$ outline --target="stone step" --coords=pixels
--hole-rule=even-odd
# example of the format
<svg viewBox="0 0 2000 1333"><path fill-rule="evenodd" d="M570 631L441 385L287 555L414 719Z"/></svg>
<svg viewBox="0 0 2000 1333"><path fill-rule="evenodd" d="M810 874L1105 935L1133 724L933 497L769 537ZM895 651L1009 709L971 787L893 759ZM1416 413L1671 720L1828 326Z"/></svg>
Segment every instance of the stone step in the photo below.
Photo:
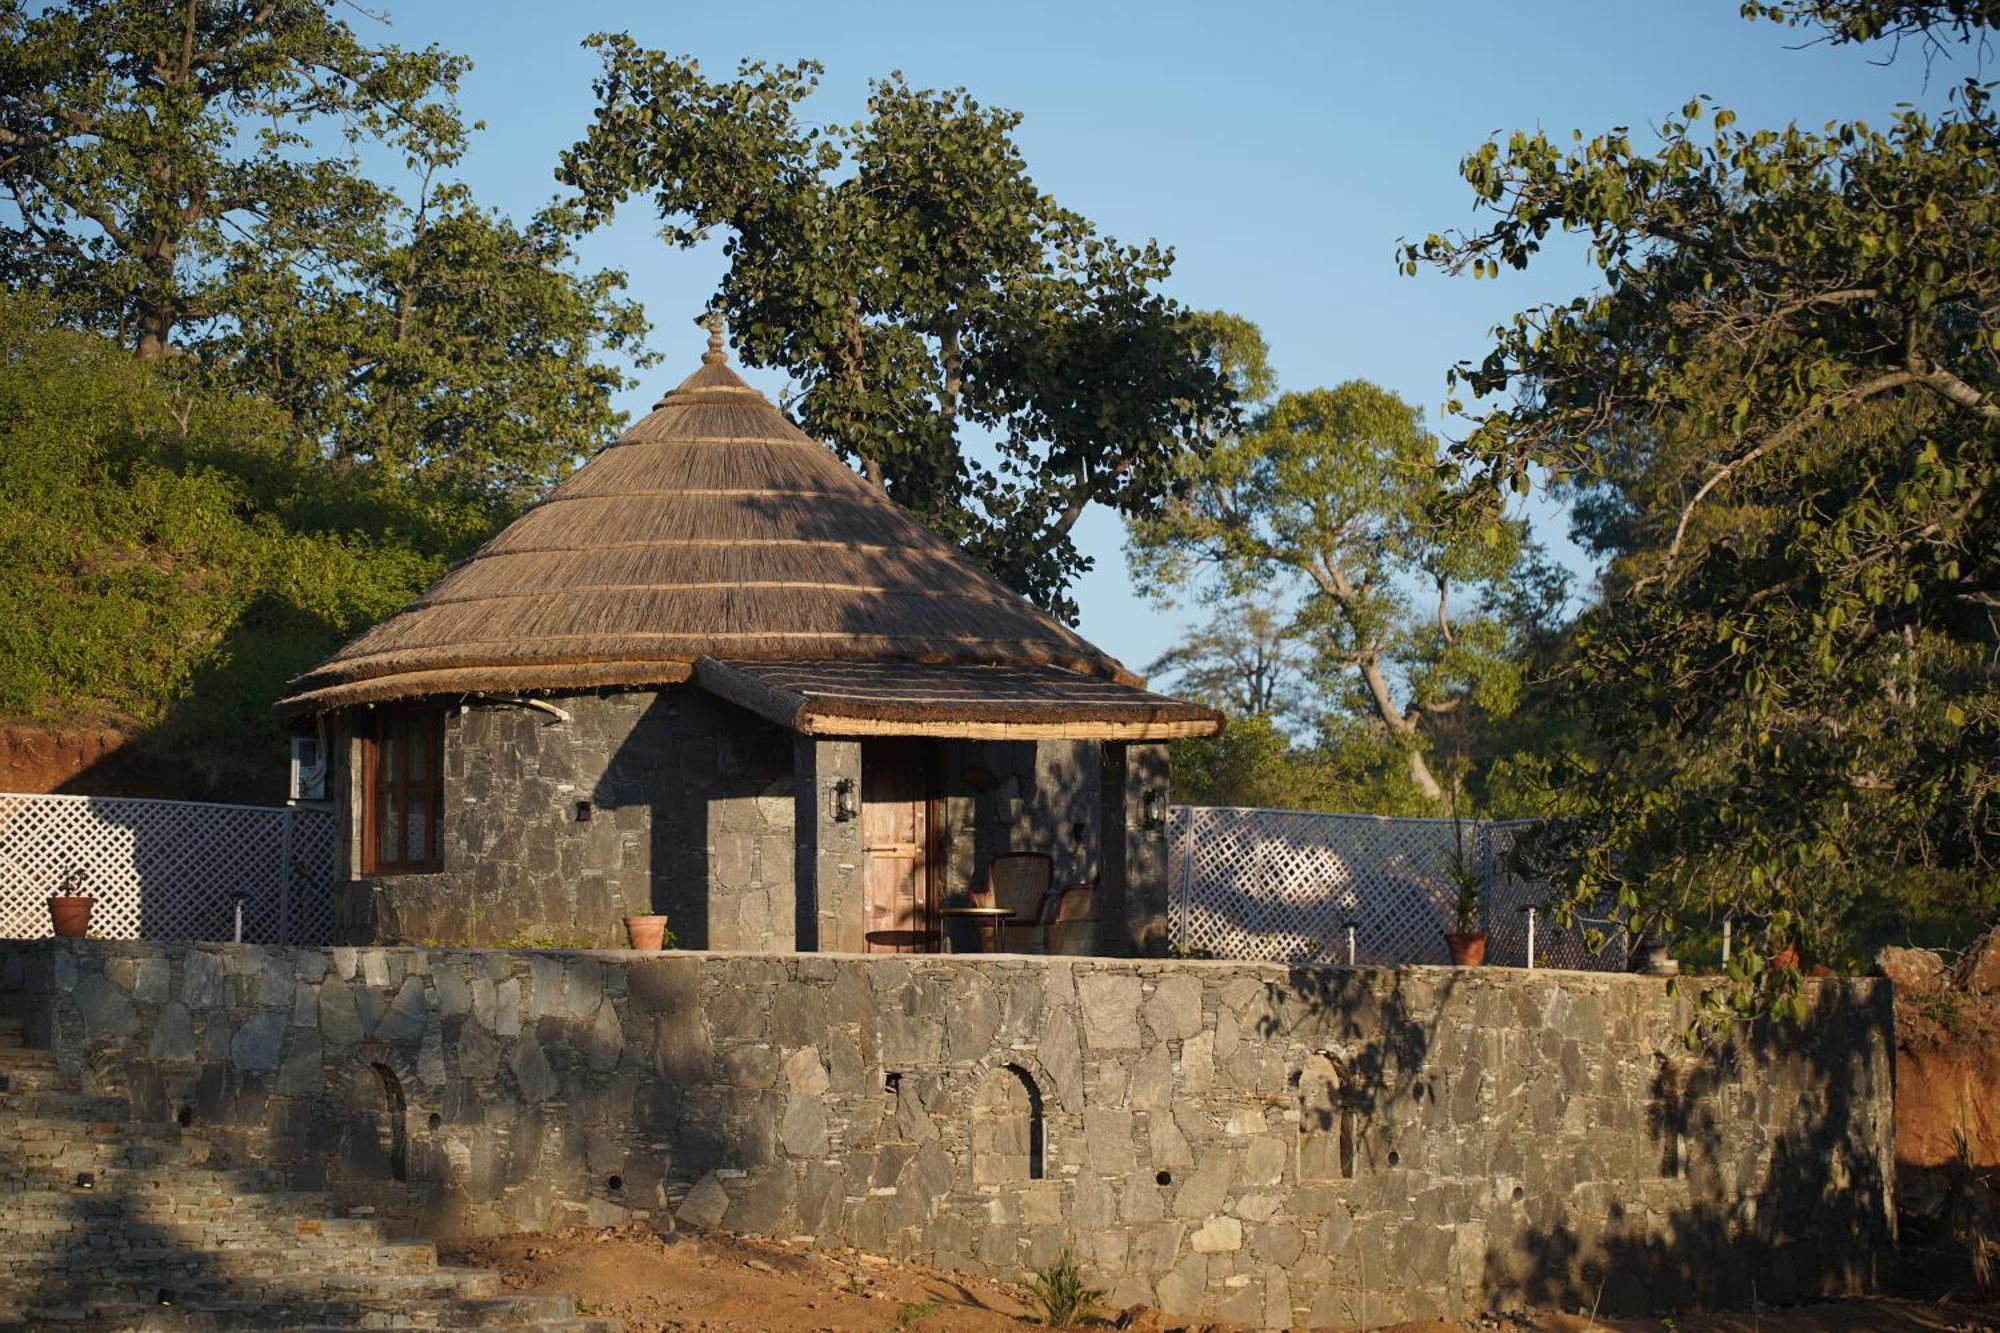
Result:
<svg viewBox="0 0 2000 1333"><path fill-rule="evenodd" d="M32 1130L45 1121L53 1125L87 1123L106 1126L104 1133L118 1133L132 1123L128 1101L121 1097L92 1095L68 1089L43 1091L35 1090L8 1093L0 1099L0 1126L21 1125L24 1130Z"/></svg>
<svg viewBox="0 0 2000 1333"><path fill-rule="evenodd" d="M139 1211L109 1210L60 1212L48 1208L27 1212L11 1209L0 1217L0 1266L6 1263L8 1248L61 1246L102 1250L107 1244L149 1239L181 1247L287 1248L305 1245L373 1245L391 1241L376 1219L326 1219L303 1216L287 1211L252 1210L205 1212L184 1209Z"/></svg>
<svg viewBox="0 0 2000 1333"><path fill-rule="evenodd" d="M185 1283L230 1285L253 1281L288 1283L300 1272L324 1276L394 1275L424 1278L439 1275L435 1249L429 1242L388 1242L373 1244L326 1243L277 1247L231 1246L213 1249L194 1249L166 1244L106 1244L83 1247L53 1247L39 1255L22 1248L0 1257L0 1273L18 1268L52 1274L73 1273L104 1274L110 1266L119 1280L147 1285L170 1284L178 1277Z"/></svg>
<svg viewBox="0 0 2000 1333"><path fill-rule="evenodd" d="M277 1174L268 1168L235 1165L223 1160L210 1161L211 1146L199 1140L141 1141L119 1145L104 1145L107 1151L92 1151L97 1145L79 1143L45 1158L23 1151L23 1160L0 1160L0 1181L12 1181L15 1188L26 1188L32 1179L45 1181L41 1188L68 1189L75 1179L70 1167L93 1172L91 1187L104 1194L140 1195L163 1189L227 1196L281 1192L284 1186Z"/></svg>
<svg viewBox="0 0 2000 1333"><path fill-rule="evenodd" d="M373 1217L338 1217L338 1206L329 1194L317 1191L225 1192L212 1183L180 1182L172 1186L151 1187L138 1191L121 1191L112 1185L84 1192L70 1188L29 1190L8 1193L0 1217L0 1229L11 1217L70 1216L171 1220L185 1216L212 1216L218 1218L267 1218L273 1221L297 1221L300 1226L361 1235L378 1235L381 1222Z"/></svg>
<svg viewBox="0 0 2000 1333"><path fill-rule="evenodd" d="M25 1093L77 1092L77 1080L56 1066L52 1057L44 1062L17 1062L0 1059L0 1103Z"/></svg>
<svg viewBox="0 0 2000 1333"><path fill-rule="evenodd" d="M300 1289L296 1295L279 1295L274 1299L248 1299L239 1293L211 1301L173 1291L171 1305L161 1305L156 1294L140 1299L91 1299L58 1305L36 1305L23 1312L36 1328L138 1333L192 1333L209 1329L297 1329L306 1325L328 1329L542 1329L580 1324L587 1329L616 1329L616 1322L578 1320L575 1301L563 1295L491 1295L487 1297L411 1297L389 1293L355 1293L322 1298Z"/></svg>
<svg viewBox="0 0 2000 1333"><path fill-rule="evenodd" d="M211 1268L205 1272L171 1266L134 1272L122 1266L110 1271L102 1262L83 1272L57 1274L45 1286L66 1292L61 1304L83 1301L93 1304L157 1305L165 1293L177 1307L204 1308L227 1302L298 1307L302 1317L311 1316L313 1306L332 1307L351 1302L420 1302L494 1298L503 1295L498 1274L490 1270L439 1266L416 1272L379 1271L357 1272L324 1271L299 1261L285 1272L237 1271L237 1255L194 1255Z"/></svg>
<svg viewBox="0 0 2000 1333"><path fill-rule="evenodd" d="M219 1251L249 1251L253 1249L323 1249L340 1254L350 1247L403 1243L401 1238L315 1229L302 1219L215 1219L211 1217L110 1217L100 1214L74 1217L27 1217L9 1220L0 1230L0 1269L17 1266L23 1254L48 1252L98 1256L123 1247L168 1247L185 1251L210 1248Z"/></svg>
<svg viewBox="0 0 2000 1333"><path fill-rule="evenodd" d="M170 1124L123 1125L113 1120L69 1120L57 1117L0 1116L0 1142L9 1142L23 1156L32 1158L47 1157L69 1149L83 1150L96 1146L112 1149L172 1149L176 1147L199 1148L203 1156L210 1150L208 1140L184 1134Z"/></svg>
<svg viewBox="0 0 2000 1333"><path fill-rule="evenodd" d="M58 1068L58 1058L55 1051L44 1048L0 1045L0 1068L10 1069L43 1068Z"/></svg>

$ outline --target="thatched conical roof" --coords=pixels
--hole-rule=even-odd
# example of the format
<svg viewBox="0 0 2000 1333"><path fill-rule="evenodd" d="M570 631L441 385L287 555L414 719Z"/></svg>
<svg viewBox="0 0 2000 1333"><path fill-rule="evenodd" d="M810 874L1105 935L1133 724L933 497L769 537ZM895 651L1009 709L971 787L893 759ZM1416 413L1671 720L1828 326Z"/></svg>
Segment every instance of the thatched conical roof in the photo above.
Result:
<svg viewBox="0 0 2000 1333"><path fill-rule="evenodd" d="M292 681L276 707L281 717L409 697L654 685L685 680L703 656L743 661L799 659L1055 667L1087 678L1139 684L1122 666L989 575L800 430L728 366L717 336L699 368L627 432L403 611L369 630L324 663Z"/></svg>

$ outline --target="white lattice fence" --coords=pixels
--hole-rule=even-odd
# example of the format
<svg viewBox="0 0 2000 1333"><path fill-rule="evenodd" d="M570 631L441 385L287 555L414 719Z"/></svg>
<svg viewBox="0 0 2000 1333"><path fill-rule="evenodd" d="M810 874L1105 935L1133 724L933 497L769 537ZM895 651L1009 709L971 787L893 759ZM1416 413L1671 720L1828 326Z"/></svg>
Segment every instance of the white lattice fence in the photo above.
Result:
<svg viewBox="0 0 2000 1333"><path fill-rule="evenodd" d="M242 894L246 942L304 944L329 942L332 931L333 836L331 815L319 810L141 799L0 793L0 937L33 938L51 933L46 901L72 871L81 873L83 891L96 900L90 927L93 937L174 940L226 940L234 938L236 895Z"/></svg>
<svg viewBox="0 0 2000 1333"><path fill-rule="evenodd" d="M1482 826L1485 862L1488 872L1484 917L1489 939L1487 960L1499 965L1522 966L1527 961L1527 908L1540 907L1548 895L1547 886L1523 880L1506 872L1505 859L1515 840L1531 825L1529 821L1490 822ZM1535 926L1535 966L1584 970L1624 971L1629 963L1624 935L1604 919L1579 915L1569 930L1558 929L1546 911L1538 911ZM1592 949L1586 935L1592 928L1602 933L1606 941L1601 948Z"/></svg>
<svg viewBox="0 0 2000 1333"><path fill-rule="evenodd" d="M1506 874L1499 858L1524 825L1268 809L1176 806L1169 815L1170 933L1176 946L1221 958L1345 962L1348 924L1354 923L1356 961L1379 964L1448 963L1444 933L1453 926L1451 871L1458 855L1486 877L1484 911L1491 962L1519 966L1526 960L1525 914L1518 909L1541 902L1543 891ZM1623 966L1623 949L1593 953L1585 947L1580 929L1557 933L1545 917L1537 922L1536 965L1600 969Z"/></svg>

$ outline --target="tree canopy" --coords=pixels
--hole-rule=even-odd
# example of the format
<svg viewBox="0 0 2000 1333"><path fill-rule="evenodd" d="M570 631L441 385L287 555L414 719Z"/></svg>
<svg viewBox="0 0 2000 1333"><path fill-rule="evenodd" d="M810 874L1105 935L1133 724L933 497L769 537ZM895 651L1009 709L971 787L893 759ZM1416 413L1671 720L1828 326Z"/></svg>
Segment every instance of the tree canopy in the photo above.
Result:
<svg viewBox="0 0 2000 1333"><path fill-rule="evenodd" d="M1580 497L1581 533L1612 558L1603 600L1578 626L1564 677L1588 741L1551 758L1546 796L1560 816L1539 848L1575 906L1610 899L1647 924L1703 930L1724 917L1837 962L1870 930L1991 909L2000 836L2000 525L1992 498L2000 476L2000 134L1986 85L1965 82L1941 115L1905 107L1886 124L1749 130L1697 97L1645 144L1623 129L1564 145L1539 132L1487 144L1464 161L1464 175L1488 221L1478 229L1404 244L1400 261L1484 277L1532 263L1556 235L1581 237L1604 280L1600 291L1524 312L1497 330L1491 351L1454 374L1483 403L1457 453L1495 485L1525 488L1538 468ZM1993 17L1986 5L1746 5L1746 12L1821 26L1838 41L1949 27L1983 38Z"/></svg>
<svg viewBox="0 0 2000 1333"><path fill-rule="evenodd" d="M1453 480L1417 410L1376 385L1354 380L1336 387L1279 394L1240 431L1224 435L1210 451L1184 459L1179 494L1155 516L1133 522L1128 550L1136 581L1167 596L1188 590L1224 604L1274 590L1297 601L1289 633L1306 646L1324 694L1339 702L1332 711L1363 719L1400 755L1415 789L1435 803L1447 795L1427 753L1435 719L1464 707L1504 716L1520 690L1518 629L1507 614L1507 594L1533 561L1522 523L1489 513L1471 522L1444 503Z"/></svg>
<svg viewBox="0 0 2000 1333"><path fill-rule="evenodd" d="M635 350L645 327L636 309L616 299L621 274L575 272L567 234L545 217L521 227L480 208L452 174L468 142L454 94L468 61L434 47L412 50L368 41L318 0L141 5L115 0L71 0L30 10L19 0L0 3L0 273L10 288L44 293L76 324L122 340L145 359L183 358L210 383L256 392L282 405L319 448L353 462L442 477L511 502L527 497L616 430L609 397L625 380L600 358L604 348ZM407 167L415 189L402 193L362 170L360 148L384 149Z"/></svg>
<svg viewBox="0 0 2000 1333"><path fill-rule="evenodd" d="M747 362L784 369L799 388L790 406L803 426L1010 584L1048 607L1074 615L1066 587L1089 563L1071 539L1075 523L1093 501L1132 518L1151 514L1173 490L1179 461L1232 419L1232 388L1212 326L1159 293L1173 256L1156 242L1122 246L1035 186L1012 135L1019 114L983 106L963 91L913 89L898 74L873 82L865 120L820 128L801 115L821 67L745 63L734 81L710 81L695 61L645 49L623 34L592 38L604 62L594 123L562 160L567 215L595 227L635 194L651 200L667 243L687 247L720 230L729 264L715 297Z"/></svg>

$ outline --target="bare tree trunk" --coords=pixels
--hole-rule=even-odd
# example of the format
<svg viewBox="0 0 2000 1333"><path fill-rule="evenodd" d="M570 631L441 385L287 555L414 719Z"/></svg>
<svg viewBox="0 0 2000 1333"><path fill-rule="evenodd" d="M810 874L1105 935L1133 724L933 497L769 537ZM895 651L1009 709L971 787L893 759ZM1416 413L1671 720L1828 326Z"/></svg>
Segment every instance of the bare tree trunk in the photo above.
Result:
<svg viewBox="0 0 2000 1333"><path fill-rule="evenodd" d="M1443 801L1444 790L1429 769L1418 742L1418 727L1416 721L1396 705L1374 652L1368 652L1357 664L1378 714L1388 731L1406 747L1411 779L1428 800Z"/></svg>
<svg viewBox="0 0 2000 1333"><path fill-rule="evenodd" d="M173 308L163 303L147 303L140 308L134 354L140 360L155 360L165 358L171 352L171 334L175 320Z"/></svg>

